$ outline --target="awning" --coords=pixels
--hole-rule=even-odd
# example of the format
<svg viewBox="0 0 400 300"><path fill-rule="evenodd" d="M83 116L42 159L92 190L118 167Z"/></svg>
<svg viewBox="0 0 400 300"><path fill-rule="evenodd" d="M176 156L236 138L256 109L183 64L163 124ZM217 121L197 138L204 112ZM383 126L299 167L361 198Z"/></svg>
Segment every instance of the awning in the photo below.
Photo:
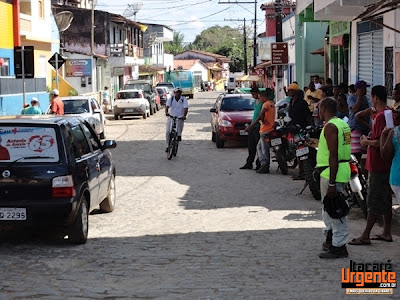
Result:
<svg viewBox="0 0 400 300"><path fill-rule="evenodd" d="M400 8L400 0L381 0L374 4L367 7L366 11L361 14L354 19L355 20L359 19L363 21L369 21L373 23L377 24L394 31L400 34L400 30L399 30L376 20L377 17L382 15L386 13L397 9Z"/></svg>
<svg viewBox="0 0 400 300"><path fill-rule="evenodd" d="M262 78L257 75L245 75L241 77L234 79L237 81L254 81L259 82L257 81L262 81Z"/></svg>
<svg viewBox="0 0 400 300"><path fill-rule="evenodd" d="M320 48L311 52L312 55L320 55L324 56L324 48Z"/></svg>
<svg viewBox="0 0 400 300"><path fill-rule="evenodd" d="M333 46L344 46L344 35L338 35L340 36L335 36L331 38L330 44Z"/></svg>
<svg viewBox="0 0 400 300"><path fill-rule="evenodd" d="M255 69L263 69L271 66L272 65L271 61L267 61L262 63L261 63L257 65L256 65Z"/></svg>

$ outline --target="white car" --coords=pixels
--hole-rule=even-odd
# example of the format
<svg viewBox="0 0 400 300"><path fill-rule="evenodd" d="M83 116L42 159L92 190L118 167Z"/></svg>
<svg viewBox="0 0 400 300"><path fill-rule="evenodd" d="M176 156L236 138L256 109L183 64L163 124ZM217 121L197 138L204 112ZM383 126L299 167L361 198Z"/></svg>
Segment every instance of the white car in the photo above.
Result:
<svg viewBox="0 0 400 300"><path fill-rule="evenodd" d="M106 139L106 119L100 105L99 104L96 99L89 96L72 96L70 97L60 97L64 104L64 115L73 115L80 116L88 121L92 126L95 132L99 135L100 139ZM50 114L50 106L48 112Z"/></svg>
<svg viewBox="0 0 400 300"><path fill-rule="evenodd" d="M126 90L122 90L117 93L115 101L114 110L114 119L117 120L125 116L141 116L145 119L150 116L150 105L149 101L145 98L142 90L136 89L128 89Z"/></svg>

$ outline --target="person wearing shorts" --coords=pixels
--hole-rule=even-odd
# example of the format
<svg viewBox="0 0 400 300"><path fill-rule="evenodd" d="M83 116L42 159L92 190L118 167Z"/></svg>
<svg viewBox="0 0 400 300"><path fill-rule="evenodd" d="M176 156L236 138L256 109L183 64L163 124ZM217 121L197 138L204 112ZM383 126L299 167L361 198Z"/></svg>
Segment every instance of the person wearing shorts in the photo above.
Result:
<svg viewBox="0 0 400 300"><path fill-rule="evenodd" d="M379 240L388 242L392 241L391 229L392 213L392 201L391 190L389 182L391 162L382 158L381 153L381 137L386 125L385 114L385 110L391 110L387 105L387 93L385 87L379 85L373 87L371 91L371 101L377 113L373 124L370 139L363 135L361 138L361 146L368 147L367 155L366 168L369 172L369 180L367 202L368 214L366 227L361 236L352 240L349 245L367 245L371 244L370 240ZM382 233L371 237L370 236L371 231L379 215L384 215L384 227Z"/></svg>
<svg viewBox="0 0 400 300"><path fill-rule="evenodd" d="M102 93L102 103L104 106L104 113L107 114L109 113L109 93L107 85L104 89L104 91Z"/></svg>

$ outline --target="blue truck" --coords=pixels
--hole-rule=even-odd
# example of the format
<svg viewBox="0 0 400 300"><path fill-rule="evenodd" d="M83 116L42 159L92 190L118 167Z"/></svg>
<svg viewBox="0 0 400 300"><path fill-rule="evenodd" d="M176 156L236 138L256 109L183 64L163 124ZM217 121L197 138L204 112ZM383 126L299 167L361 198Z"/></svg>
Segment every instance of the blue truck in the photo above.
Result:
<svg viewBox="0 0 400 300"><path fill-rule="evenodd" d="M173 70L175 71L166 72L165 81L173 83L175 87L181 87L182 89L182 95L188 96L189 98L193 98L195 86L193 72L188 70Z"/></svg>

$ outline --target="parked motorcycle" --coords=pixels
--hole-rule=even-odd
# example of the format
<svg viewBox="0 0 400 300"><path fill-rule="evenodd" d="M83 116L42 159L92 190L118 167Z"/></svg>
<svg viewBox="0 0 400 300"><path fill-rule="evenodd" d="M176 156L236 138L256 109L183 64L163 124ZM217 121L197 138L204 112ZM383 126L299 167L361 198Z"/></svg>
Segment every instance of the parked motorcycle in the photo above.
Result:
<svg viewBox="0 0 400 300"><path fill-rule="evenodd" d="M346 185L345 190L348 196L348 200L351 208L356 206L360 207L363 213L365 218L367 217L367 204L366 206L368 184L366 179L361 169L361 165L360 164L354 155L351 155L351 159L349 163L351 171L351 177L349 183Z"/></svg>

